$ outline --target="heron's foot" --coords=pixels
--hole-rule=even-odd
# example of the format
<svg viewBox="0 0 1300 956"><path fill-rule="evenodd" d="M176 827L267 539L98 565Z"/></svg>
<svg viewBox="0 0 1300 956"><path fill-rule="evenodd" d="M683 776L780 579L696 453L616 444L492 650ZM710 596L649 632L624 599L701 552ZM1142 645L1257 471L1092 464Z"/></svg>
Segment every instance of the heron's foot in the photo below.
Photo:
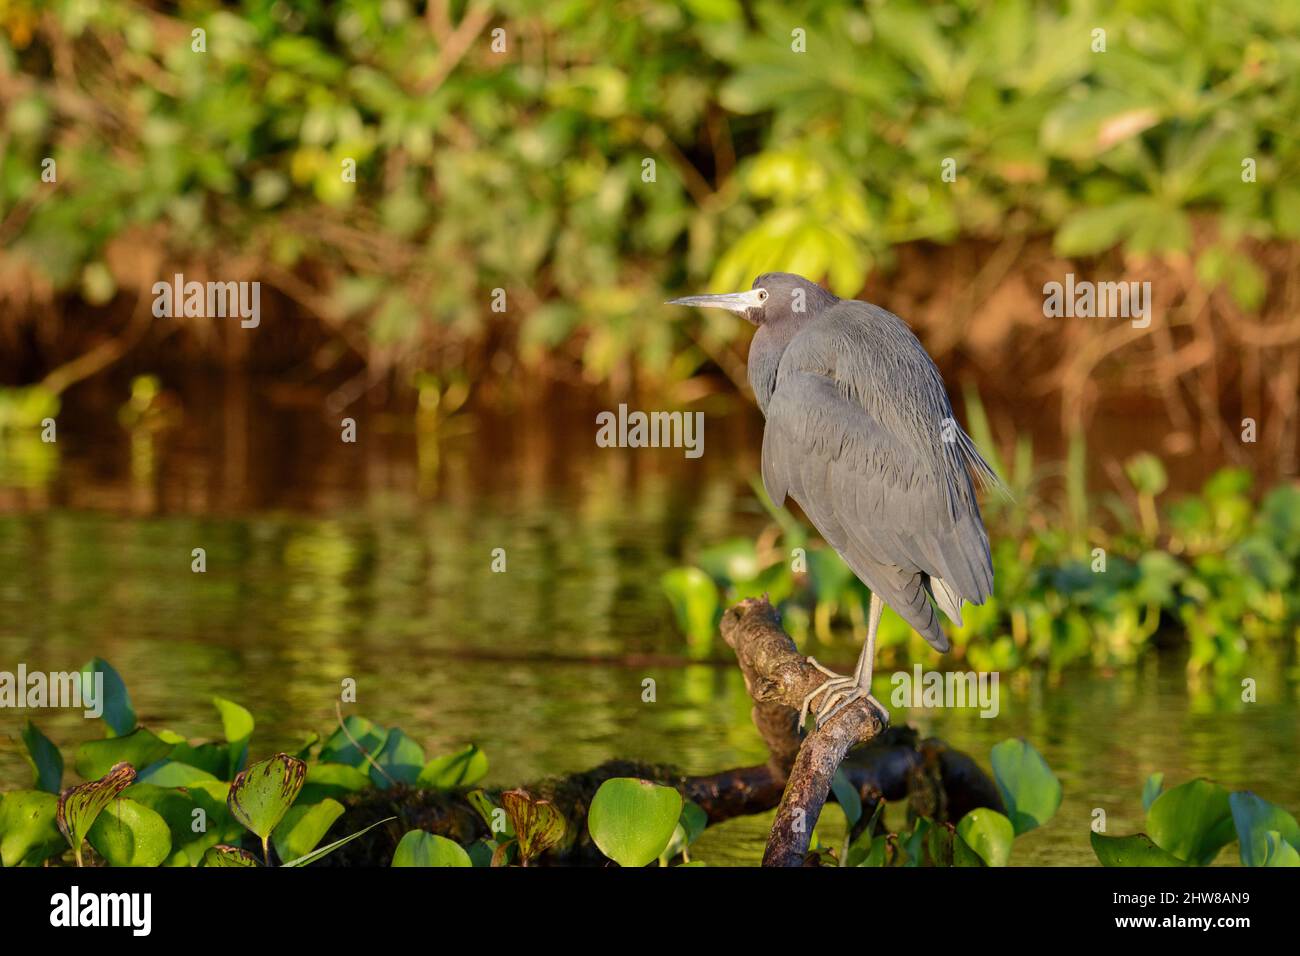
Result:
<svg viewBox="0 0 1300 956"><path fill-rule="evenodd" d="M805 723L813 700L819 695L824 693L828 695L836 689L855 684L854 678L841 675L825 667L818 662L810 655L807 659L809 664L828 676L828 679L803 698L799 718L799 726L803 727Z"/></svg>
<svg viewBox="0 0 1300 956"><path fill-rule="evenodd" d="M856 678L840 675L823 666L812 657L808 657L807 661L829 678L804 698L801 708L799 726L804 725L813 700L820 695L825 694L815 716L816 727L822 726L838 715L840 711L856 701L865 699L879 717L883 727L889 724L889 713L870 693L869 687L860 686Z"/></svg>

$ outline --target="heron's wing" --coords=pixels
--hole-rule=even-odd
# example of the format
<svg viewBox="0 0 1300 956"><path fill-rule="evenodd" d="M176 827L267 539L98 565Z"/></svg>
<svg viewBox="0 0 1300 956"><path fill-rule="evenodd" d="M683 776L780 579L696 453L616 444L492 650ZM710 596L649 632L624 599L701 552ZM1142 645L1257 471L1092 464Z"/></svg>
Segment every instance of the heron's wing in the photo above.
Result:
<svg viewBox="0 0 1300 956"><path fill-rule="evenodd" d="M926 595L931 593L941 608L960 623L961 600L981 603L992 591L992 568L987 539L971 489L968 506L958 495L956 507L941 453L919 454L915 436L897 433L846 392L834 376L798 368L798 352L785 357L768 409L763 448L763 476L766 489L777 504L792 495L822 535L864 583L941 651L949 646Z"/></svg>

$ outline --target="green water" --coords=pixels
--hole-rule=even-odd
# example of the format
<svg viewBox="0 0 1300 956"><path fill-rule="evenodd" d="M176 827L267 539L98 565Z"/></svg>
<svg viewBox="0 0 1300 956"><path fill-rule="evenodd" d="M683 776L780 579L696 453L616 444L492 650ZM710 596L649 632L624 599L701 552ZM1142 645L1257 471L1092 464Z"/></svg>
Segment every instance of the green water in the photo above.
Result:
<svg viewBox="0 0 1300 956"><path fill-rule="evenodd" d="M410 732L432 755L474 740L491 758L490 784L515 784L621 757L670 762L696 774L763 761L766 752L749 719L749 698L725 647L692 648L676 632L658 585L659 575L695 549L767 524L745 480L753 472L756 423L745 409L711 420L704 458L688 462L679 451L596 449L586 415L479 417L435 439L416 435L385 419L362 420L362 442L348 447L319 416L247 402L155 434L127 436L103 421L63 430L54 476L40 488L9 489L0 508L0 670L67 670L98 654L126 678L142 723L200 739L220 736L212 694L240 701L257 717L254 753L293 747L305 731L329 732L342 680L357 680L357 713ZM981 720L974 711L892 711L986 762L991 744L1021 734L1036 745L1063 780L1066 800L1053 823L1017 842L1013 863L1092 863L1086 835L1095 808L1105 809L1112 834L1140 827L1140 787L1147 774L1162 770L1173 783L1201 774L1300 809L1298 690L1279 673L1257 674L1260 704L1241 704L1233 688L1189 686L1181 660L1166 655L1125 672L1005 675L999 717ZM73 712L0 710L0 790L30 784L17 733L29 715L72 757L72 745L100 732ZM697 855L713 864L759 860L767 816L724 823L704 836ZM847 667L857 651L846 638L818 656ZM191 549L206 549L207 572L191 572ZM490 571L496 548L505 549L506 573ZM657 702L642 702L644 679L656 681ZM876 692L888 696L887 673Z"/></svg>

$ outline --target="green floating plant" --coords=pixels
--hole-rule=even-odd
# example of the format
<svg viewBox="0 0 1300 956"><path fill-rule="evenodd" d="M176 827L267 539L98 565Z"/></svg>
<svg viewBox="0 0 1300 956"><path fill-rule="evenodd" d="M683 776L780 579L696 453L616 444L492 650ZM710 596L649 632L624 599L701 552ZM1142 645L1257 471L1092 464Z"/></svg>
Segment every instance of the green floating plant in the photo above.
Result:
<svg viewBox="0 0 1300 956"><path fill-rule="evenodd" d="M1163 775L1153 774L1143 787L1143 803L1146 810L1146 833L1114 837L1094 832L1089 836L1097 858L1104 866L1207 866L1234 840L1238 842L1241 863L1245 866L1300 866L1300 829L1293 815L1248 791L1231 792L1207 779L1196 779L1167 790L1161 788Z"/></svg>
<svg viewBox="0 0 1300 956"><path fill-rule="evenodd" d="M667 848L681 817L683 802L681 794L675 789L637 778L612 778L603 782L593 797L588 813L588 828L594 842L604 855L625 867L642 867L656 860Z"/></svg>

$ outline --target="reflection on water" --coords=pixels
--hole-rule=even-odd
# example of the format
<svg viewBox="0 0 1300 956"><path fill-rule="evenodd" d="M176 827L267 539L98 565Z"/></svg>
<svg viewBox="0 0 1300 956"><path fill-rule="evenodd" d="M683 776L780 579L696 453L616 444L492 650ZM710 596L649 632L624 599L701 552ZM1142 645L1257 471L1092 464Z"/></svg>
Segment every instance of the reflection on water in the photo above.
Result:
<svg viewBox="0 0 1300 956"><path fill-rule="evenodd" d="M200 738L220 735L211 695L235 698L257 715L256 751L295 746L303 730L329 731L341 679L357 679L359 713L410 732L432 754L475 740L489 753L492 783L511 784L587 767L614 756L669 762L696 774L764 759L739 674L720 647L705 661L676 634L658 586L659 575L694 549L765 524L745 480L756 466L757 422L748 410L710 416L705 457L689 462L678 451L595 449L593 409L568 407L473 418L442 439L401 429L399 419L356 415L362 439L354 447L340 443L337 424L282 404L253 403L246 395L217 414L186 398L184 422L166 431L127 437L109 414L62 415L58 478L39 493L11 494L0 517L0 669L71 669L95 654L110 660L126 678L142 722ZM1052 825L1017 842L1020 863L1090 863L1086 834L1095 807L1106 809L1112 833L1140 827L1140 786L1148 772L1164 771L1169 782L1203 774L1294 808L1300 805L1296 692L1277 674L1257 674L1263 703L1243 706L1223 690L1192 694L1180 663L1167 657L1113 676L1076 671L1055 682L1038 673L1004 679L1001 715L893 711L985 761L991 744L1016 734L1032 740L1064 780L1066 801ZM698 855L710 863L758 861L768 819L729 822L705 837ZM0 790L28 784L17 735L25 713L4 711L0 724ZM36 721L65 751L97 732L73 714L45 712ZM825 655L847 666L856 652L846 641ZM207 573L191 573L191 550L206 549ZM507 573L489 572L495 548L506 549ZM642 680L656 680L657 703L642 703ZM888 697L887 674L876 693Z"/></svg>

